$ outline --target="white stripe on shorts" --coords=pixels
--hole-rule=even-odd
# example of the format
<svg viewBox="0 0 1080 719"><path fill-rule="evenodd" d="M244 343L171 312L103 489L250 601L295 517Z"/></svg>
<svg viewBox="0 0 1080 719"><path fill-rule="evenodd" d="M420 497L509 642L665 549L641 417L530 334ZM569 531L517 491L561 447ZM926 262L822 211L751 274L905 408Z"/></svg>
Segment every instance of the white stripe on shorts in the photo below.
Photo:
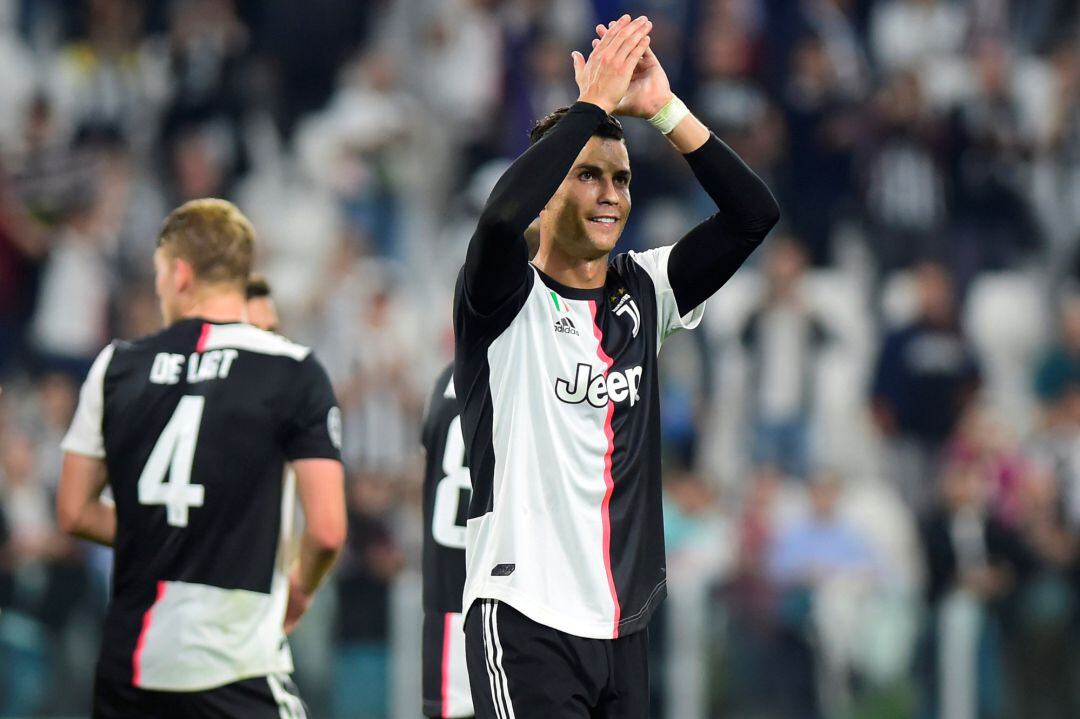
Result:
<svg viewBox="0 0 1080 719"><path fill-rule="evenodd" d="M493 652L493 645L490 640L489 623L491 600L481 600L481 615L485 661L488 676L491 695L497 719L505 719L505 714L502 709L500 692L496 688L496 676Z"/></svg>
<svg viewBox="0 0 1080 719"><path fill-rule="evenodd" d="M497 612L498 604L496 600L484 600L482 604L483 635L484 639L485 655L493 701L498 719L515 719L515 714L509 693L508 678L502 665L503 652L497 628Z"/></svg>
<svg viewBox="0 0 1080 719"><path fill-rule="evenodd" d="M278 705L280 719L308 719L302 700L287 689L280 675L271 674L266 677L271 693Z"/></svg>

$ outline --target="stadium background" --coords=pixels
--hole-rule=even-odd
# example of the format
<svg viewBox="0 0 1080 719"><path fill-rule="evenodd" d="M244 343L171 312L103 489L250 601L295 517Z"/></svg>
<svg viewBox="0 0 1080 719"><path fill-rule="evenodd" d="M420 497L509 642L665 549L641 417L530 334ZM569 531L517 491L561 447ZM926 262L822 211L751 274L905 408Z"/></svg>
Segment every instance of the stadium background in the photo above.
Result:
<svg viewBox="0 0 1080 719"><path fill-rule="evenodd" d="M709 306L703 328L672 341L663 354L667 541L672 595L654 628L654 717L1080 717L1078 553L1080 538L1080 44L1077 4L1071 0L229 0L0 0L0 614L0 716L84 716L107 581L109 553L64 538L55 527L50 504L59 473L59 443L89 361L110 337L134 337L159 326L150 259L156 229L168 209L189 198L215 194L236 201L260 231L258 269L268 274L283 316L282 333L314 346L336 384L345 417L351 531L347 553L294 641L298 681L315 717L418 717L419 420L430 382L451 354L451 287L479 208L505 163L523 149L531 120L576 97L568 51L587 48L593 23L631 10L654 20L653 45L681 97L768 181L783 207L782 226ZM669 243L711 209L675 153L643 122L627 120L635 208L620 250Z"/></svg>

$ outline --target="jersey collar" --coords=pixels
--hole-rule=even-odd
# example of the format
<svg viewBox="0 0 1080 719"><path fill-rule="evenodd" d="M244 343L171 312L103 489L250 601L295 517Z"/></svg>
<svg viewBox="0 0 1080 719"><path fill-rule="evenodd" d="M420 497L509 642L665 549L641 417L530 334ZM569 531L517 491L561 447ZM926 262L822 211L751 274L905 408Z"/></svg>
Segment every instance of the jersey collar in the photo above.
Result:
<svg viewBox="0 0 1080 719"><path fill-rule="evenodd" d="M581 300L603 300L605 293L605 287L591 288L578 288L570 287L559 282L547 275L542 271L532 265L540 278L548 288L555 291L559 296L570 299Z"/></svg>

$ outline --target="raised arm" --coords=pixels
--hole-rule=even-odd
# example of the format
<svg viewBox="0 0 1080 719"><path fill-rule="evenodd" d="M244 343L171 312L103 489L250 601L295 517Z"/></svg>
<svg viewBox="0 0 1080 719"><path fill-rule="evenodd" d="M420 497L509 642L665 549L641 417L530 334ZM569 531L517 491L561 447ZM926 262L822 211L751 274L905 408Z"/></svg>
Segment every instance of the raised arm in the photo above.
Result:
<svg viewBox="0 0 1080 719"><path fill-rule="evenodd" d="M500 179L485 205L468 248L465 265L465 292L474 310L486 314L499 307L524 282L528 272L528 251L523 234L561 184L576 158L606 113L614 109L626 91L632 72L648 46L651 23L642 16L633 21L625 14L612 28L604 40L595 45L587 60L578 52L573 53L575 77L580 92L578 101L552 130L517 159Z"/></svg>
<svg viewBox="0 0 1080 719"><path fill-rule="evenodd" d="M668 266L668 276L680 313L687 313L714 293L731 277L779 219L779 207L768 188L731 149L707 129L672 93L667 76L654 53L647 49L637 66L627 91L615 109L614 113L643 118L662 131L674 147L683 154L698 180L717 206L718 212L692 230L672 248ZM598 47L615 28L598 24L593 47Z"/></svg>
<svg viewBox="0 0 1080 719"><path fill-rule="evenodd" d="M769 189L726 144L710 133L704 145L685 156L696 177L717 206L718 212L695 227L676 244L671 253L668 269L669 279L680 312L689 312L721 288L739 268L777 222L779 218L779 208ZM690 116L682 122L698 121Z"/></svg>

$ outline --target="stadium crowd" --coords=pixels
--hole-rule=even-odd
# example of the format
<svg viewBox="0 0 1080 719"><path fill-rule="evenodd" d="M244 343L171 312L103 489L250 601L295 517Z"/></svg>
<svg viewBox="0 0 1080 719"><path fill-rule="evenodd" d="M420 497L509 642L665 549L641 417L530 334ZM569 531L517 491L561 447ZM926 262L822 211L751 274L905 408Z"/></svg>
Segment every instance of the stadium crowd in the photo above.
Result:
<svg viewBox="0 0 1080 719"><path fill-rule="evenodd" d="M594 23L633 10L654 20L653 43L681 97L770 184L782 207L782 226L708 307L702 329L672 341L663 359L667 539L673 608L654 627L656 716L1080 717L1080 375L1080 10L1071 0L257 0L0 0L0 717L72 715L85 709L108 580L109 554L62 536L52 515L62 438L88 365L106 342L154 331L160 324L149 261L160 220L185 199L218 195L238 202L259 231L258 269L270 279L285 334L313 346L333 379L343 410L351 537L332 594L296 636L297 678L316 716L389 717L394 585L420 564L419 425L430 383L452 354L451 290L480 206L508 159L524 149L532 120L576 99L569 50L587 47ZM627 120L635 208L621 250L671 243L706 211L708 202L676 155L645 123ZM679 656L693 616L700 618L705 645L690 668ZM699 714L682 709L690 685L700 689Z"/></svg>

